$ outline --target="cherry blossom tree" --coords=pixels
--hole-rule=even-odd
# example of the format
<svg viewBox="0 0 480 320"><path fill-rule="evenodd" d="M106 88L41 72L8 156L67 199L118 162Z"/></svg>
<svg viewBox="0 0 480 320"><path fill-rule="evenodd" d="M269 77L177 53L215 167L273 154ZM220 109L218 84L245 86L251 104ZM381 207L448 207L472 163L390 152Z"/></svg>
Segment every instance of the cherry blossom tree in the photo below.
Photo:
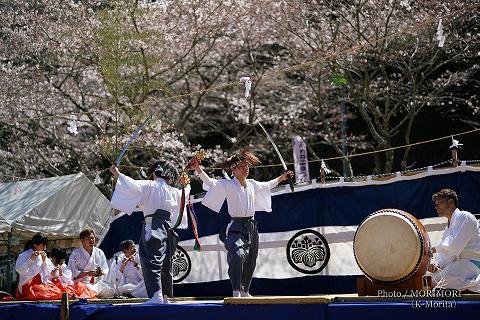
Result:
<svg viewBox="0 0 480 320"><path fill-rule="evenodd" d="M259 120L268 128L287 160L291 161L291 135L298 134L305 138L311 154L318 159L333 155L342 156L346 176L366 169L356 168L350 158L351 154L366 150L376 151L412 141L419 114L435 111L477 127L479 121L470 116L478 113L478 10L468 10L475 1L440 3L436 1L363 0L334 2L325 0L293 1L144 1L110 0L63 1L57 0L6 1L0 5L0 116L0 158L4 164L0 170L1 180L59 175L82 171L93 179L99 171L108 168L132 133L149 114L154 116L129 149L122 163L122 171L139 178L141 167L156 158L166 158L181 168L194 150L206 147L209 160L205 166L215 166L229 151L246 147L258 152L266 163L278 163L278 159L257 124ZM391 172L400 161L403 170L413 165L408 147L400 156L391 151L374 155L375 172ZM247 99L240 78L247 76L253 80L250 95ZM439 46L438 24L442 16L443 46ZM269 169L254 172L261 177L272 176Z"/></svg>
<svg viewBox="0 0 480 320"><path fill-rule="evenodd" d="M433 1L416 2L404 1L348 1L337 3L326 1L307 1L293 6L288 2L281 11L286 14L276 19L280 27L292 36L290 42L285 42L293 57L299 56L298 62L318 57L314 66L302 72L303 79L310 85L305 92L308 98L305 116L299 117L299 127L314 136L313 141L329 145L339 156L346 156L345 151L354 152L365 148L376 151L392 148L392 140L397 144L410 144L414 121L425 106L435 107L437 100L446 94L450 95L449 84L459 85L459 79L463 79L475 88L472 76L477 72L473 62L478 51L475 47L478 41L471 41L478 15L469 13L468 8L474 3L452 2L447 5ZM392 172L396 156L392 149L383 153L374 153L374 171L378 173ZM442 16L451 17L443 22L446 29L442 46L439 38L438 23ZM457 69L465 59L471 63L449 77L441 75L446 68ZM405 148L401 162L401 169L408 169L409 148ZM344 160L348 165L347 175L352 173L349 159ZM345 132L345 122L352 128L349 134ZM446 83L441 86L439 76L445 78Z"/></svg>

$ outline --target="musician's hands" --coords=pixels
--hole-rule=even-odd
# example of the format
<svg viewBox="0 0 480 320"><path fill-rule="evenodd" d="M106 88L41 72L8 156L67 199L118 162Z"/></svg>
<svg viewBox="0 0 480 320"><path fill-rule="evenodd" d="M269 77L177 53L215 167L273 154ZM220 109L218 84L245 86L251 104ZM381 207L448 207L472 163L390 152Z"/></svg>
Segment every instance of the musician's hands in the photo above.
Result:
<svg viewBox="0 0 480 320"><path fill-rule="evenodd" d="M130 262L130 258L124 258L122 262L121 263L119 270L122 274L124 270L124 269L126 266L128 262L129 260Z"/></svg>
<svg viewBox="0 0 480 320"><path fill-rule="evenodd" d="M293 171L287 171L285 172L281 175L278 177L278 181L280 182L288 180L288 178L292 178L294 175Z"/></svg>
<svg viewBox="0 0 480 320"><path fill-rule="evenodd" d="M113 176L119 176L120 173L118 169L115 165L112 165L110 168L110 172L111 172Z"/></svg>
<svg viewBox="0 0 480 320"><path fill-rule="evenodd" d="M103 273L100 267L97 267L95 271L94 270L94 275L92 276L98 277L102 275L103 275Z"/></svg>
<svg viewBox="0 0 480 320"><path fill-rule="evenodd" d="M133 263L134 266L138 269L139 267L137 263L135 262L134 255L133 255L128 258L124 258L120 266L119 271L123 273L124 269L129 261Z"/></svg>
<svg viewBox="0 0 480 320"><path fill-rule="evenodd" d="M31 256L30 259L34 261L35 259L36 261L36 259L39 254L39 252L37 251L33 251Z"/></svg>
<svg viewBox="0 0 480 320"><path fill-rule="evenodd" d="M80 279L86 277L93 277L91 276L95 277L96 275L96 271L94 270L92 271L83 271L78 274L74 279Z"/></svg>
<svg viewBox="0 0 480 320"><path fill-rule="evenodd" d="M54 278L61 277L63 275L63 271L61 267L62 266L56 266L52 271L51 273ZM58 270L58 275L57 273Z"/></svg>
<svg viewBox="0 0 480 320"><path fill-rule="evenodd" d="M38 254L41 256L42 262L45 262L47 258L47 255L45 251L42 251Z"/></svg>
<svg viewBox="0 0 480 320"><path fill-rule="evenodd" d="M30 258L32 260L36 260L37 257L40 256L43 262L46 260L47 255L45 251L33 251L33 252Z"/></svg>

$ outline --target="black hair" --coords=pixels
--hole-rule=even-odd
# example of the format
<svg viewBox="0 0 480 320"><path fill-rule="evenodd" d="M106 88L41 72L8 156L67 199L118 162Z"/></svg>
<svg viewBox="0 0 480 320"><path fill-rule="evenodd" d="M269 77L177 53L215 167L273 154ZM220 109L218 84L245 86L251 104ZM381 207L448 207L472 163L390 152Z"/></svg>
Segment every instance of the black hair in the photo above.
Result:
<svg viewBox="0 0 480 320"><path fill-rule="evenodd" d="M51 251L50 256L51 258L55 258L56 263L59 264L62 259L66 259L66 253L65 249L61 248L53 248Z"/></svg>
<svg viewBox="0 0 480 320"><path fill-rule="evenodd" d="M443 189L433 195L432 197L432 201L435 202L437 198L440 198L449 201L447 200L452 199L454 203L455 207L458 207L458 197L455 191L451 189Z"/></svg>
<svg viewBox="0 0 480 320"><path fill-rule="evenodd" d="M134 246L135 244L133 240L125 240L121 242L119 246L122 251L126 250L127 249L131 246Z"/></svg>
<svg viewBox="0 0 480 320"><path fill-rule="evenodd" d="M93 234L95 237L95 231L91 228L87 228L83 230L82 230L79 235L79 237L82 241L85 238L90 236L90 234Z"/></svg>
<svg viewBox="0 0 480 320"><path fill-rule="evenodd" d="M251 167L257 165L261 163L258 157L253 153L247 150L242 150L242 151L235 153L225 160L221 166L225 171L230 172L244 161Z"/></svg>
<svg viewBox="0 0 480 320"><path fill-rule="evenodd" d="M179 175L178 170L174 166L168 162L164 160L158 160L149 165L146 174L149 179L153 178L153 173L157 177L159 177L166 180L170 179L170 185L178 185Z"/></svg>
<svg viewBox="0 0 480 320"><path fill-rule="evenodd" d="M31 248L31 249L35 248L33 246L35 245L44 244L46 247L48 243L48 238L42 233L39 232L34 235L31 240L28 241L25 247L29 249Z"/></svg>

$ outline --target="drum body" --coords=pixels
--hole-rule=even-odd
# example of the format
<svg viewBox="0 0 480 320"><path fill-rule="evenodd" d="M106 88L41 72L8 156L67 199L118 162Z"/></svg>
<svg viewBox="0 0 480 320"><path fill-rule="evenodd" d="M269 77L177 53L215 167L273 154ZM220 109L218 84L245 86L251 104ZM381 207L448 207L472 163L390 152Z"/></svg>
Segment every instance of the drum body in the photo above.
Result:
<svg viewBox="0 0 480 320"><path fill-rule="evenodd" d="M412 215L404 211L396 209L382 209L371 214L360 224L355 234L353 245L355 258L358 265L366 277L375 282L393 284L402 282L410 278L415 275L425 275L429 265L430 257L430 243L428 235L423 225Z"/></svg>

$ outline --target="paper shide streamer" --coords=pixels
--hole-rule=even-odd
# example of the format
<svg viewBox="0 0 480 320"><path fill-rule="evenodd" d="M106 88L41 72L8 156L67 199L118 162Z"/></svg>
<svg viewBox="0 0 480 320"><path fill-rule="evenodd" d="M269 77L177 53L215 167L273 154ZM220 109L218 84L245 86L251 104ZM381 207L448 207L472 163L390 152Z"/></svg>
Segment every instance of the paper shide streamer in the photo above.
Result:
<svg viewBox="0 0 480 320"><path fill-rule="evenodd" d="M240 80L242 82L244 82L245 86L245 98L249 98L250 96L250 94L252 82L250 78L251 77L241 77Z"/></svg>

